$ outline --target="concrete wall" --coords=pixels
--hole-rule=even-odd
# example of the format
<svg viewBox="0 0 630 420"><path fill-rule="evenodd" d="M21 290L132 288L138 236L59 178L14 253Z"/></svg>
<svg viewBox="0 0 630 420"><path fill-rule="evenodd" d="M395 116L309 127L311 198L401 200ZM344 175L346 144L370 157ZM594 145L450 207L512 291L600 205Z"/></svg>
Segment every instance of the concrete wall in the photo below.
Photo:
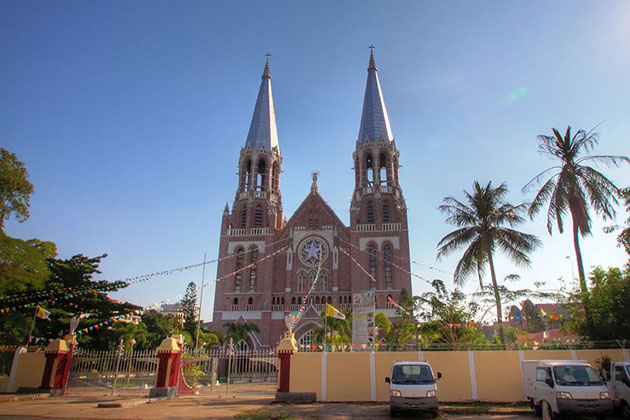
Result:
<svg viewBox="0 0 630 420"><path fill-rule="evenodd" d="M42 352L30 352L20 354L17 363L17 367L12 366L11 376L0 382L0 392L14 392L21 387L28 387L35 388L40 387L45 365L45 354ZM11 379L13 380L11 384Z"/></svg>
<svg viewBox="0 0 630 420"><path fill-rule="evenodd" d="M341 352L319 353L297 353L292 356L291 363L290 392L316 392L318 401L387 401L389 397L389 386L384 380L390 373L391 366L394 361L416 360L425 360L431 363L434 372L440 371L444 375L438 383L438 393L441 401L469 401L474 400L504 402L525 400L520 365L520 360L585 360L592 364L600 357L605 354L616 360L630 360L628 353L618 349L597 350L500 351L416 352Z"/></svg>

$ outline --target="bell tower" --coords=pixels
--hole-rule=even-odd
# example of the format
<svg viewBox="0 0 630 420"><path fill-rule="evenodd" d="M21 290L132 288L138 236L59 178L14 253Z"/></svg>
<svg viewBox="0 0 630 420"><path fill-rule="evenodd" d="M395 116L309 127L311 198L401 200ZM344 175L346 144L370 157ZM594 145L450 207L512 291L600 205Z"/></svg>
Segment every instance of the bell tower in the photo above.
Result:
<svg viewBox="0 0 630 420"><path fill-rule="evenodd" d="M280 190L280 179L282 158L279 147L271 83L271 79L268 54L256 103L245 146L241 148L238 166L238 185L231 215L224 211L224 225L222 230L240 234L259 234L281 229L283 224L283 214Z"/></svg>
<svg viewBox="0 0 630 420"><path fill-rule="evenodd" d="M409 257L407 211L406 205L399 180L399 154L392 131L378 75L373 50L370 54L367 80L359 134L353 155L355 178L355 185L350 208L350 224L354 247L353 252L372 277L358 282L363 290L370 289L377 291L377 308L385 308L388 294L396 299L403 287L411 294L411 279L409 274L397 269L393 269L392 263L409 272Z"/></svg>

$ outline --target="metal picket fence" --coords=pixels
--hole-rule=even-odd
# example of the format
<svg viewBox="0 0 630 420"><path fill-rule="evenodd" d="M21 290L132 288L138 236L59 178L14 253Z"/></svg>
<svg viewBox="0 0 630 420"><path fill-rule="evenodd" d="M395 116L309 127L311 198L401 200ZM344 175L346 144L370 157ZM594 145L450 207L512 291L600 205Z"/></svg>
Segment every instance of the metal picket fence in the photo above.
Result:
<svg viewBox="0 0 630 420"><path fill-rule="evenodd" d="M158 359L155 351L141 351L125 352L120 350L108 351L101 351L74 349L66 390L66 394L91 393L108 393L112 395L148 395L150 388L154 386L156 378Z"/></svg>
<svg viewBox="0 0 630 420"><path fill-rule="evenodd" d="M278 368L279 364L276 349L240 350L228 347L207 351L193 351L185 348L181 360L181 372L187 384L200 393L207 394L242 395L274 395L277 389L278 381Z"/></svg>

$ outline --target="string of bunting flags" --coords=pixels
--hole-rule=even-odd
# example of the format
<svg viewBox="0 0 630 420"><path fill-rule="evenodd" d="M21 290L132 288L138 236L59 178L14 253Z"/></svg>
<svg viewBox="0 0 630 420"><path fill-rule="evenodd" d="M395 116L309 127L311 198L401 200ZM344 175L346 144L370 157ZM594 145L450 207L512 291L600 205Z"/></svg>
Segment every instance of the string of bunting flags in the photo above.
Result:
<svg viewBox="0 0 630 420"><path fill-rule="evenodd" d="M0 301L15 302L26 299L30 299L62 293L67 294L76 294L80 292L101 289L97 284L93 286L82 286L74 288L68 287L29 292L18 294L4 296L0 296ZM201 267L204 263L199 263L175 268L158 272L140 275L112 281L112 283L125 283L129 285L142 283L157 277L168 276L174 274ZM230 258L234 258L237 254L233 254L205 262L205 265L213 264ZM266 247L270 247L288 239L290 239L286 237L265 245ZM116 286L116 289L121 288ZM45 300L40 301L44 302Z"/></svg>
<svg viewBox="0 0 630 420"><path fill-rule="evenodd" d="M400 270L429 284L432 284L432 282L426 279L421 276L411 272L390 261L389 262L390 265ZM340 241L345 243L358 250L369 255L371 254L368 250L364 250L351 243L340 238ZM344 252L344 253L350 257L352 261L364 271L374 281L373 277L367 273L359 263L350 256L348 252L347 252L340 247L338 248ZM377 256L379 259L383 257Z"/></svg>
<svg viewBox="0 0 630 420"><path fill-rule="evenodd" d="M76 296L84 295L88 294L90 290L98 290L104 292L112 291L120 288L114 285L108 286L86 290L73 292L68 293L62 296L58 296L54 298L44 299L38 301L6 307L0 309L0 314L7 313L23 308L29 308L34 307L38 305L49 303L54 303L63 299L68 300ZM72 303L69 304L72 306Z"/></svg>
<svg viewBox="0 0 630 420"><path fill-rule="evenodd" d="M395 308L408 315L411 316L411 314L401 306L393 300L391 296L388 296L387 299L390 304Z"/></svg>
<svg viewBox="0 0 630 420"><path fill-rule="evenodd" d="M202 285L204 287L209 285L215 282L218 282L235 275L240 272L257 264L287 249L289 246L285 246L280 248L274 252L263 257L230 273L220 277L213 281L209 281L209 282Z"/></svg>
<svg viewBox="0 0 630 420"><path fill-rule="evenodd" d="M344 253L346 255L369 277L372 282L376 282L376 280L369 272L364 269L362 265L357 262L344 248L340 247L338 249Z"/></svg>
<svg viewBox="0 0 630 420"><path fill-rule="evenodd" d="M313 281L307 293L304 297L302 301L303 303L298 312L295 316L292 323L291 327L288 331L292 332L297 324L301 319L302 316L306 309L306 305L310 296L314 290L320 275L321 269L321 260L320 258L318 265L317 271Z"/></svg>

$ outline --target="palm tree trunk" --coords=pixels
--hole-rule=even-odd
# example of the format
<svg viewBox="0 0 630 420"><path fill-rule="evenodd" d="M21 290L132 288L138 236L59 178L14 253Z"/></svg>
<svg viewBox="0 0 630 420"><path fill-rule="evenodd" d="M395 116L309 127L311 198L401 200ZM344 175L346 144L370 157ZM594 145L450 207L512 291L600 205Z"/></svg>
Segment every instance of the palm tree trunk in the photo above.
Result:
<svg viewBox="0 0 630 420"><path fill-rule="evenodd" d="M582 293L587 293L588 291L585 275L579 242L579 227L575 220L573 220L573 239L579 276L580 284L580 288Z"/></svg>
<svg viewBox="0 0 630 420"><path fill-rule="evenodd" d="M497 317L499 332L499 337L501 344L505 343L503 324L502 317L503 319L502 312L501 301L498 289L495 270L491 251L488 251L488 255L492 282L494 291L495 298L497 311Z"/></svg>

